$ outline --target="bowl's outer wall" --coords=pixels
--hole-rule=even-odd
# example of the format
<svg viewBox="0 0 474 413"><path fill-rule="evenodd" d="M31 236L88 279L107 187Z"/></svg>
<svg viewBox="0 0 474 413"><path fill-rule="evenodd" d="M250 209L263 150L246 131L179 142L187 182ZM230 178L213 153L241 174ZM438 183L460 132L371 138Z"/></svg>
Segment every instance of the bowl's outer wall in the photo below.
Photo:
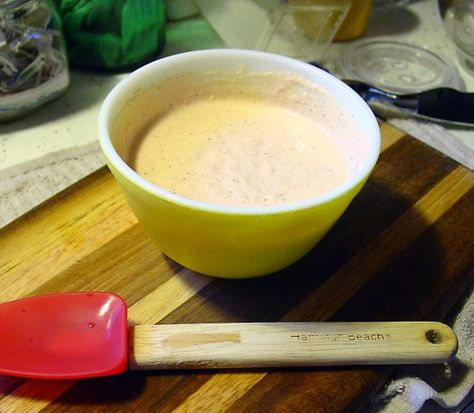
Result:
<svg viewBox="0 0 474 413"><path fill-rule="evenodd" d="M339 218L362 187L364 182L330 202L317 205L307 209L263 215L259 214L240 214L224 213L220 214L199 209L194 209L173 203L136 188L134 184L128 181L113 165L108 164L121 187L131 208L146 232L162 252L179 263L197 272L209 275L226 278L245 278L265 275L287 267L307 253L329 230Z"/></svg>

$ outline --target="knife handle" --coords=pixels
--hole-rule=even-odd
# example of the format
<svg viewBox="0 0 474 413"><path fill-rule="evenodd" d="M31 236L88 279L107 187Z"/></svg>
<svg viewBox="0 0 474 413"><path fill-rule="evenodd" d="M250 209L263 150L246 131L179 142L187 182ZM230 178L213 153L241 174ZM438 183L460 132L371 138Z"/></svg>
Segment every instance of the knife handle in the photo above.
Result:
<svg viewBox="0 0 474 413"><path fill-rule="evenodd" d="M418 103L418 114L435 118L443 119L451 121L467 123L474 123L474 93L467 93L448 88L440 88L420 93Z"/></svg>
<svg viewBox="0 0 474 413"><path fill-rule="evenodd" d="M129 328L129 369L239 368L344 365L397 364L437 363L447 361L457 352L457 339L450 327L438 322L279 322L275 323L228 323L160 325L138 325Z"/></svg>

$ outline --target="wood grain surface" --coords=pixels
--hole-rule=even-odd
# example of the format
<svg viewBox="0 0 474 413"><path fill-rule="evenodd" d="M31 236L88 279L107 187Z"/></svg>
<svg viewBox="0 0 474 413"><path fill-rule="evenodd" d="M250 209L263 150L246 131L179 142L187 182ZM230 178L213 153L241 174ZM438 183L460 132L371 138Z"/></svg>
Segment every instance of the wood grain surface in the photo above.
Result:
<svg viewBox="0 0 474 413"><path fill-rule="evenodd" d="M442 363L452 359L458 349L458 340L453 330L445 324L431 321L331 322L327 321L315 322L278 322L161 324L145 325L137 325L129 327L129 370L138 370L236 368L332 366Z"/></svg>
<svg viewBox="0 0 474 413"><path fill-rule="evenodd" d="M90 290L114 291L128 301L130 322L134 324L258 321L326 321L441 320L464 292L472 286L474 271L474 223L472 206L474 202L474 173L412 138L383 123L383 151L375 171L365 187L330 233L305 257L287 270L262 278L243 280L223 280L206 277L187 270L161 254L142 232L109 171L103 168L0 231L0 302L51 292ZM389 378L394 367L329 367L234 371L230 370L133 372L114 377L76 381L47 381L0 377L0 412L195 412L348 412L365 411L371 398Z"/></svg>

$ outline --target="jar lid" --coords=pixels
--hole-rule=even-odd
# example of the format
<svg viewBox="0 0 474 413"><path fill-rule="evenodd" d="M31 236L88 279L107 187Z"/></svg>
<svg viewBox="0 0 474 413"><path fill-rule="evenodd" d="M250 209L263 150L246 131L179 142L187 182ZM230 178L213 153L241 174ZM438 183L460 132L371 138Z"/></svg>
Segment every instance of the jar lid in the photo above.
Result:
<svg viewBox="0 0 474 413"><path fill-rule="evenodd" d="M428 50L409 44L388 40L372 39L355 42L342 53L340 60L340 69L346 78L363 81L390 92L397 93L415 93L438 87L450 87L460 90L464 90L464 84L455 67L440 56Z"/></svg>

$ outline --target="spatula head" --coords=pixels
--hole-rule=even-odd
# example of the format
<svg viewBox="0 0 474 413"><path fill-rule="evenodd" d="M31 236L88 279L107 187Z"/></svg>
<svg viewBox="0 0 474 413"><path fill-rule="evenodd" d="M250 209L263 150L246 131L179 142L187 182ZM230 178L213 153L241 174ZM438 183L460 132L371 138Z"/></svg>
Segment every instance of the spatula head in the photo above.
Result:
<svg viewBox="0 0 474 413"><path fill-rule="evenodd" d="M111 375L121 373L127 369L128 351L128 340L127 309L124 300L115 294L99 292L81 292L56 294L27 298L0 304L0 374L34 378L57 379L71 379Z"/></svg>

